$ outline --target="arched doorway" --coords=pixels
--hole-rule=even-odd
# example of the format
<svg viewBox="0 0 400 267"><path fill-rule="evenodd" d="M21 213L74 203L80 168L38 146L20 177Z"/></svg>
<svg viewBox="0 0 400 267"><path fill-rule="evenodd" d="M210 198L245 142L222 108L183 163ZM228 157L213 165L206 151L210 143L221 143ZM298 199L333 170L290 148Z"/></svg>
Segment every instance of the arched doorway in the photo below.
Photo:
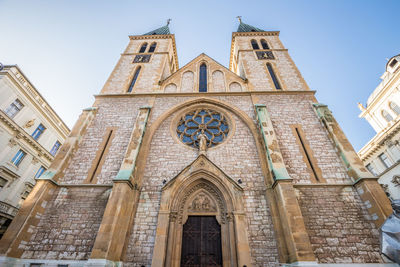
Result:
<svg viewBox="0 0 400 267"><path fill-rule="evenodd" d="M222 266L250 266L250 250L248 242L247 227L243 210L243 189L212 163L204 155L200 155L194 162L187 167L177 176L164 186L161 198L161 204L159 213L155 245L153 255L152 266L185 266Z"/></svg>

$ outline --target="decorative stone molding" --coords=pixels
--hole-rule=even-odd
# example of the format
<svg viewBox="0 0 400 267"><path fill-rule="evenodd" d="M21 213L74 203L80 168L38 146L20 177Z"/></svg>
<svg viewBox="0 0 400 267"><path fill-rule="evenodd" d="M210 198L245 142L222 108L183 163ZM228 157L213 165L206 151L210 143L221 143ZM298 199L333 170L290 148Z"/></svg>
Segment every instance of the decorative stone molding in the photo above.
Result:
<svg viewBox="0 0 400 267"><path fill-rule="evenodd" d="M41 153L47 160L52 161L53 161L54 157L55 156L51 155L49 151L48 151L40 144L27 133L26 133L24 129L18 125L1 110L0 111L0 121L1 121L13 131L14 138L10 139L10 140L8 145L12 147L16 145L18 143L17 140L22 140L28 143L38 154Z"/></svg>
<svg viewBox="0 0 400 267"><path fill-rule="evenodd" d="M400 175L394 175L391 181L395 186L400 186Z"/></svg>

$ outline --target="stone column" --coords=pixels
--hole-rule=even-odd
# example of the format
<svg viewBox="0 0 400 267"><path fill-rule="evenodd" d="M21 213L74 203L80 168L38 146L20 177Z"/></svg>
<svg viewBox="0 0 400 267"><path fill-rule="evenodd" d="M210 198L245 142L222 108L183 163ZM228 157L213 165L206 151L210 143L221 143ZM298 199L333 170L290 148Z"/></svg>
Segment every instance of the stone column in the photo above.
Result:
<svg viewBox="0 0 400 267"><path fill-rule="evenodd" d="M28 197L24 202L18 213L8 228L0 242L0 254L9 257L20 258L23 252L19 247L21 243L29 241L31 236L31 228L36 226L39 222L39 215L43 213L46 205L57 188L58 187L56 181L61 175L79 144L85 131L90 123L94 118L97 108L90 108L83 111L67 139L47 171L40 177Z"/></svg>
<svg viewBox="0 0 400 267"><path fill-rule="evenodd" d="M280 221L286 247L286 249L281 248L280 253L287 253L284 258L289 262L312 262L316 261L307 232L304 221L291 179L285 166L278 142L271 120L265 105L255 104L259 124L259 128L265 144L265 150L269 168L274 181L272 188L274 193L278 208Z"/></svg>
<svg viewBox="0 0 400 267"><path fill-rule="evenodd" d="M364 166L361 160L348 140L342 130L326 105L315 103L313 106L316 113L327 130L332 141L338 150L339 154L347 169L348 175L353 178L355 182L354 185L360 195L370 214L374 219L375 224L379 228L381 225L392 212L390 202L380 184L378 183L376 178L372 177L368 170Z"/></svg>
<svg viewBox="0 0 400 267"><path fill-rule="evenodd" d="M248 239L247 227L246 222L246 218L244 213L235 213L233 214L235 225L235 230L237 241L236 248L237 246L237 256L238 266L251 266L251 262L250 249Z"/></svg>
<svg viewBox="0 0 400 267"><path fill-rule="evenodd" d="M103 264L98 260L121 261L125 246L126 241L129 237L129 231L132 224L134 215L136 208L139 195L139 190L137 182L133 176L135 170L137 157L140 149L151 107L142 107L139 111L121 167L116 177L114 178L112 192L109 198L103 217L92 251L88 265L92 264Z"/></svg>

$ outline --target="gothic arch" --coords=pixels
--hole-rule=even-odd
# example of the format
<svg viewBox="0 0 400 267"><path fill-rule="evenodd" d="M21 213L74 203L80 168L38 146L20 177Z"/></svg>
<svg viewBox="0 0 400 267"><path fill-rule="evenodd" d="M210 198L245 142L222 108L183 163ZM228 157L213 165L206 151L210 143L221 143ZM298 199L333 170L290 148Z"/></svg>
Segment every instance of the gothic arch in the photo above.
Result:
<svg viewBox="0 0 400 267"><path fill-rule="evenodd" d="M221 235L223 266L237 266L250 265L250 248L248 242L247 227L245 221L245 217L243 205L243 189L213 164L204 155L200 155L194 162L187 167L177 176L171 180L163 187L159 212L155 245L153 255L152 266L180 266L181 262L181 252L182 246L183 226L189 216L215 216L221 227Z"/></svg>
<svg viewBox="0 0 400 267"><path fill-rule="evenodd" d="M203 97L194 99L178 104L166 111L151 123L144 136L142 146L143 148L138 156L138 163L137 174L143 175L144 168L147 160L148 155L151 142L155 133L162 123L169 117L173 114L187 107L194 107L198 105L207 104L214 105L227 111L237 116L249 129L254 139L257 149L261 167L267 184L272 185L273 179L268 168L266 164L266 160L261 136L257 127L253 120L243 111L238 108L231 105L223 101L211 98Z"/></svg>

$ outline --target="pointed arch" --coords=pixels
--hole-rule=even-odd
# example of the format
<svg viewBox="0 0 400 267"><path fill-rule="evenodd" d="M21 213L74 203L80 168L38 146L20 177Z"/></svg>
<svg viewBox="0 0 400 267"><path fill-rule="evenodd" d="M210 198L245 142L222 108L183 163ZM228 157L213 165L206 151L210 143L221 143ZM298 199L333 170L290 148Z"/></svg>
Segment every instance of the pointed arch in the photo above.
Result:
<svg viewBox="0 0 400 267"><path fill-rule="evenodd" d="M146 50L148 43L146 42L142 44L140 48L139 53L144 53Z"/></svg>
<svg viewBox="0 0 400 267"><path fill-rule="evenodd" d="M265 39L261 39L260 43L261 42L262 49L270 49L268 45L268 44Z"/></svg>
<svg viewBox="0 0 400 267"><path fill-rule="evenodd" d="M260 49L258 43L255 39L252 39L251 42L252 47L255 51L256 50Z"/></svg>
<svg viewBox="0 0 400 267"><path fill-rule="evenodd" d="M148 52L151 53L153 53L155 51L157 44L158 43L154 42L150 45Z"/></svg>
<svg viewBox="0 0 400 267"><path fill-rule="evenodd" d="M250 247L248 241L247 229L244 222L243 189L225 174L204 155L200 155L196 160L189 165L180 173L163 187L162 191L159 215L158 215L156 239L152 263L152 266L158 267L165 266L180 266L182 253L183 227L190 216L214 216L221 228L221 233L223 266L241 266L250 264Z"/></svg>
<svg viewBox="0 0 400 267"><path fill-rule="evenodd" d="M199 75L199 92L207 92L207 65L204 63L203 62L200 66Z"/></svg>
<svg viewBox="0 0 400 267"><path fill-rule="evenodd" d="M137 68L134 74L129 87L128 92L132 92L133 89L139 75L141 68L141 66L137 67Z"/></svg>

